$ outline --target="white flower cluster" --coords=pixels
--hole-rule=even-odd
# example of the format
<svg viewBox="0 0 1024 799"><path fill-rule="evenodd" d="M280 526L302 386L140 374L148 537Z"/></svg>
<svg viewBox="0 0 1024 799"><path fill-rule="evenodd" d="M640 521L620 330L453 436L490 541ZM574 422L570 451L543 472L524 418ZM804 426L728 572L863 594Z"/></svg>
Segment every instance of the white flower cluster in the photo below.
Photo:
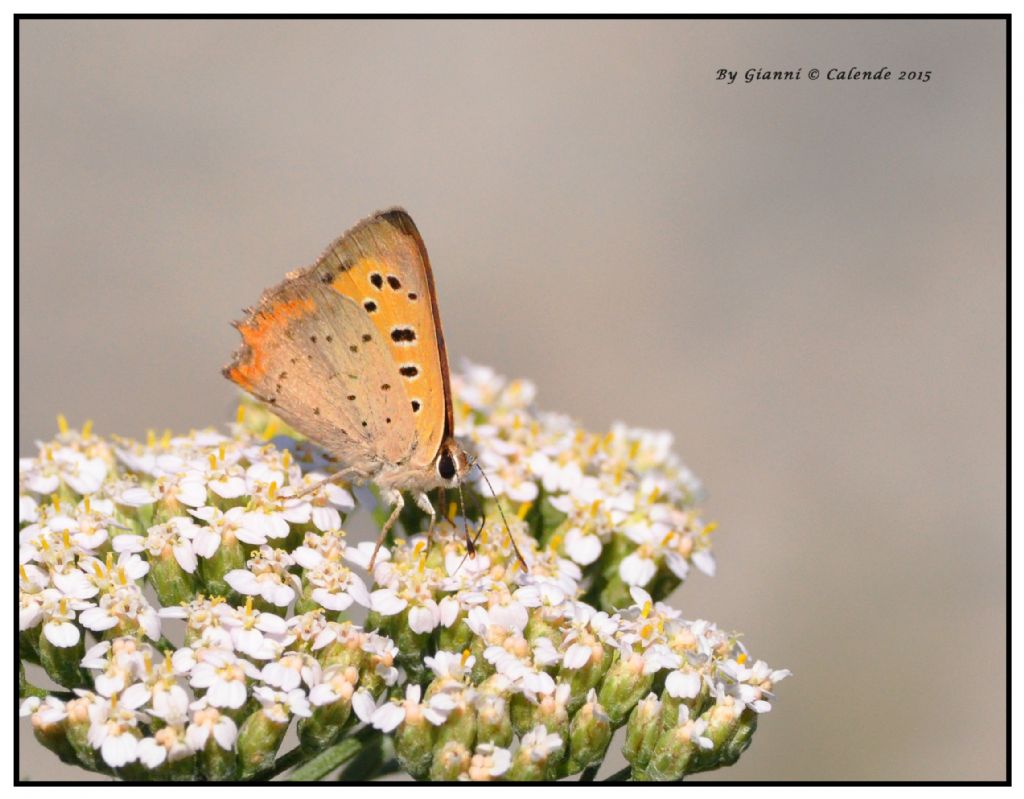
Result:
<svg viewBox="0 0 1024 799"><path fill-rule="evenodd" d="M646 586L663 564L681 581L687 577L691 563L710 576L715 568L708 538L713 526L705 525L691 503L703 493L699 482L673 452L670 432L636 429L617 423L604 435L588 433L564 415L532 410L535 388L526 380L507 381L487 367L468 364L462 374L454 376L454 391L459 398L456 433L473 443L481 467L476 490L483 497L493 491L515 503L533 503L543 496L553 509L566 517L557 533L556 548L582 567L595 563L615 535L623 537L632 550L619 564L618 574L628 586Z"/></svg>
<svg viewBox="0 0 1024 799"><path fill-rule="evenodd" d="M727 715L733 739L740 720L770 710L774 684L789 674L749 660L742 643L705 621L689 621L659 601L695 567L711 575L710 532L693 506L700 484L671 451L671 436L617 426L605 435L591 435L565 417L533 410L533 387L525 381L507 382L482 366L454 376L458 433L479 458L468 507L480 509L481 519L446 518L431 532L406 520L406 535L381 549L372 575L366 574L373 543L348 544L343 524L356 507L374 510L371 492L329 484L298 497L333 469L321 451L291 436L253 405L226 436L210 430L133 442L67 428L20 463L19 614L22 663L37 664L69 693L23 690L22 715L30 715L38 738L68 760L127 778L266 778L286 729L297 717L302 745L310 757L357 726L395 736L399 762L418 779L554 779L601 761L613 730L634 716L674 706L669 728L700 749L722 748L713 726ZM525 558L525 569L512 553L514 540ZM477 541L474 554L467 554L466 535Z"/></svg>

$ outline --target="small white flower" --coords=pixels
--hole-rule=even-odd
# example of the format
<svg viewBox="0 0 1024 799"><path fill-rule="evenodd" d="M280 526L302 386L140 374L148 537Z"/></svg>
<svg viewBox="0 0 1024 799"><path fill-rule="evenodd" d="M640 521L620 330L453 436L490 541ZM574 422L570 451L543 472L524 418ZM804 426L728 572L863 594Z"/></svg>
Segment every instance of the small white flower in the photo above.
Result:
<svg viewBox="0 0 1024 799"><path fill-rule="evenodd" d="M236 709L245 704L248 696L246 678L256 679L260 678L260 671L247 660L236 657L228 652L208 653L207 659L196 664L191 670L190 684L195 688L206 689L205 697L210 705L217 708L227 708Z"/></svg>
<svg viewBox="0 0 1024 799"><path fill-rule="evenodd" d="M504 774L510 768L512 756L510 750L487 743L481 743L477 746L466 775L471 781L489 781Z"/></svg>
<svg viewBox="0 0 1024 799"><path fill-rule="evenodd" d="M221 713L217 708L209 706L205 700L200 700L193 704L193 716L185 734L185 740L193 750L198 751L204 749L211 735L221 749L228 751L233 750L238 731L235 722L228 716Z"/></svg>
<svg viewBox="0 0 1024 799"><path fill-rule="evenodd" d="M545 761L553 753L559 750L562 745L562 738L556 733L549 733L543 725L538 725L522 736L518 756L526 758L530 762L536 763Z"/></svg>
<svg viewBox="0 0 1024 799"><path fill-rule="evenodd" d="M263 714L272 721L283 724L288 722L291 716L309 717L312 711L305 693L302 689L298 688L285 692L260 685L253 689L254 696L261 702Z"/></svg>
<svg viewBox="0 0 1024 799"><path fill-rule="evenodd" d="M369 718L373 727L389 734L407 720L417 720L422 717L435 726L442 725L456 705L451 696L442 691L435 692L426 703L420 704L422 687L412 683L406 687L404 700L395 700L378 705ZM368 706L362 699L364 713Z"/></svg>

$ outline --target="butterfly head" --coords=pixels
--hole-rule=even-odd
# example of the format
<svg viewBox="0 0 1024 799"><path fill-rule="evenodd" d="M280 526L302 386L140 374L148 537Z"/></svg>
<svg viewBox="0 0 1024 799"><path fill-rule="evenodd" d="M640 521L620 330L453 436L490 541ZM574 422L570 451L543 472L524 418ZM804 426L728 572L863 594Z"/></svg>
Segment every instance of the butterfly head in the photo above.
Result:
<svg viewBox="0 0 1024 799"><path fill-rule="evenodd" d="M454 488L462 482L471 468L467 454L454 438L450 437L444 441L439 450L434 466L436 474L441 484L447 488Z"/></svg>

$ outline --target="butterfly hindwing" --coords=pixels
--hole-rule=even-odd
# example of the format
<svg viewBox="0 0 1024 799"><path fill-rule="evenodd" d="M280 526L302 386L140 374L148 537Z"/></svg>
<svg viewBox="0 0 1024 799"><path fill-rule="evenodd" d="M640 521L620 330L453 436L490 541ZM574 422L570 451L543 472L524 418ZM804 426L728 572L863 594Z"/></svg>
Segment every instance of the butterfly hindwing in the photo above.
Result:
<svg viewBox="0 0 1024 799"><path fill-rule="evenodd" d="M331 245L308 274L315 283L355 303L372 323L387 346L395 370L404 388L415 429L416 446L410 461L411 468L425 469L432 463L444 438L452 429L450 392L447 360L430 265L424 244L411 218L401 209L393 209L373 216L360 223Z"/></svg>
<svg viewBox="0 0 1024 799"><path fill-rule="evenodd" d="M411 456L415 447L414 422L407 395L387 344L365 310L348 298L313 279L311 272L299 272L265 293L259 304L238 327L244 341L225 373L229 378L271 406L282 419L323 446L342 462L365 474L372 474L381 463L400 463Z"/></svg>

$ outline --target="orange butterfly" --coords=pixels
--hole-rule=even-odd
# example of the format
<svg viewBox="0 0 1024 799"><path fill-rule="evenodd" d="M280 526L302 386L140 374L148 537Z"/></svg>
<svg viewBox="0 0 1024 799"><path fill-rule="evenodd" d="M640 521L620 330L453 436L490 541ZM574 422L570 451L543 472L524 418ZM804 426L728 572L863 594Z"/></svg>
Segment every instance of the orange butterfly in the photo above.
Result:
<svg viewBox="0 0 1024 799"><path fill-rule="evenodd" d="M244 342L223 374L272 408L282 419L320 445L344 466L327 481L345 479L376 484L392 509L370 561L370 570L383 540L404 506L402 491L412 491L416 504L434 520L435 512L426 492L434 488L457 488L471 469L466 452L455 440L449 370L430 264L423 241L409 214L398 208L373 214L336 240L312 267L290 273L282 283L264 292L257 307L236 325ZM474 551L467 529L467 548Z"/></svg>

